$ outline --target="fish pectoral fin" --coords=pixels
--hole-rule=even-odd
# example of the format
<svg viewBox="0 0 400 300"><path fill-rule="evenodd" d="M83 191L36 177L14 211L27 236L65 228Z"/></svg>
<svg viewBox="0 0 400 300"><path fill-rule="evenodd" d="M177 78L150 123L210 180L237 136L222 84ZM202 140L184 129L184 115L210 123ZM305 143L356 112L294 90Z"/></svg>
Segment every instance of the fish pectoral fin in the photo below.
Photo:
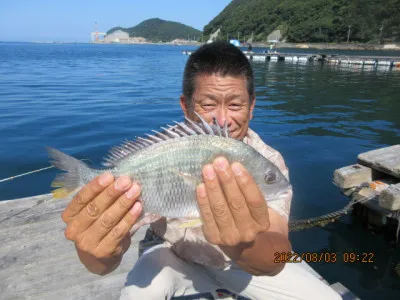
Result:
<svg viewBox="0 0 400 300"><path fill-rule="evenodd" d="M64 187L64 183L60 181L54 181L51 183L51 187L57 188L62 187Z"/></svg>
<svg viewBox="0 0 400 300"><path fill-rule="evenodd" d="M169 169L169 171L179 176L185 183L186 184L195 187L198 183L198 179L194 176L192 174L186 173L176 169Z"/></svg>
<svg viewBox="0 0 400 300"><path fill-rule="evenodd" d="M58 199L62 199L68 196L70 193L67 189L63 188L59 188L57 189L52 191L53 198Z"/></svg>
<svg viewBox="0 0 400 300"><path fill-rule="evenodd" d="M200 218L196 218L196 219L189 220L179 225L178 227L182 229L194 227L200 226L202 223L201 219Z"/></svg>
<svg viewBox="0 0 400 300"><path fill-rule="evenodd" d="M77 193L79 190L79 188L77 188L73 190L68 190L67 188L63 187L55 189L51 192L54 199L62 199Z"/></svg>

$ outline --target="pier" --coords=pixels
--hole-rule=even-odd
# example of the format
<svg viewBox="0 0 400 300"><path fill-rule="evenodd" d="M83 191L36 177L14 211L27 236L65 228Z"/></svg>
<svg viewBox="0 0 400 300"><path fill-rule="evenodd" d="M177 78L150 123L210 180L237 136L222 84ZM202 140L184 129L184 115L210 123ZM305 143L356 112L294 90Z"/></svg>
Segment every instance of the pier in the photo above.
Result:
<svg viewBox="0 0 400 300"><path fill-rule="evenodd" d="M333 65L352 65L382 67L391 68L395 67L400 69L400 56L371 56L345 55L323 54L312 54L290 53L283 53L274 51L265 53L263 52L243 51L243 52L249 60L255 62L278 61L287 61L295 63L299 63L316 62L325 63ZM183 50L181 54L190 55L195 51L187 50Z"/></svg>

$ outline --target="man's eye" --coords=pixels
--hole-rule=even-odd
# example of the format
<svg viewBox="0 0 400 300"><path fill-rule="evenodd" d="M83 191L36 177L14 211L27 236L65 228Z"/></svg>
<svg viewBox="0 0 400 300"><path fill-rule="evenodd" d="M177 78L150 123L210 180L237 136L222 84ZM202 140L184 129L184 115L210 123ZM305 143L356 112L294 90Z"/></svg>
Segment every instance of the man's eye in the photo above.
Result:
<svg viewBox="0 0 400 300"><path fill-rule="evenodd" d="M240 109L241 107L241 105L239 104L230 104L229 107L234 110Z"/></svg>
<svg viewBox="0 0 400 300"><path fill-rule="evenodd" d="M213 108L215 107L215 104L203 104L202 106L205 108L210 108L208 109Z"/></svg>

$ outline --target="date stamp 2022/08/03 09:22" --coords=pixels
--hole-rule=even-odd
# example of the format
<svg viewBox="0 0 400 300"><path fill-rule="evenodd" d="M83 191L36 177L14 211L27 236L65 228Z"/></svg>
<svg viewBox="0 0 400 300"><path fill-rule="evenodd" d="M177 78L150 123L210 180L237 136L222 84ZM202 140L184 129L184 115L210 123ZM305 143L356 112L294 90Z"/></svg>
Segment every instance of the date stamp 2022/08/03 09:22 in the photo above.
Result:
<svg viewBox="0 0 400 300"><path fill-rule="evenodd" d="M327 263L334 263L338 262L351 263L373 263L376 255L372 252L364 252L360 253L352 252L343 252L339 253L331 252L320 252L322 253L314 252L306 252L302 253L290 252L276 252L274 255L274 263L299 263L303 262L310 263L320 263L318 262Z"/></svg>

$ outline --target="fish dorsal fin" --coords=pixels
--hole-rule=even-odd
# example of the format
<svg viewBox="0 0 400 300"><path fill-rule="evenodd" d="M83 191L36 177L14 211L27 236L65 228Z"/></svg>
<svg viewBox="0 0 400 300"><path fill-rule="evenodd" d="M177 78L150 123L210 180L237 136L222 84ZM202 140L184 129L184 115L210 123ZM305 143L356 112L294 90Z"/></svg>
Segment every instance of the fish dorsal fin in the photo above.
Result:
<svg viewBox="0 0 400 300"><path fill-rule="evenodd" d="M223 127L219 126L215 118L213 118L214 125L210 125L195 111L196 116L199 118L201 123L197 123L185 117L185 122L181 122L181 123L174 121L175 125L168 125L165 127L160 127L164 130L160 132L158 131L152 130L153 134L146 134L146 137L137 137L135 141L129 140L124 141L122 145L116 146L110 149L108 155L103 160L102 165L106 167L113 167L121 160L130 155L142 149L149 147L149 146L169 140L194 135L213 135L225 137L230 137L226 122Z"/></svg>

